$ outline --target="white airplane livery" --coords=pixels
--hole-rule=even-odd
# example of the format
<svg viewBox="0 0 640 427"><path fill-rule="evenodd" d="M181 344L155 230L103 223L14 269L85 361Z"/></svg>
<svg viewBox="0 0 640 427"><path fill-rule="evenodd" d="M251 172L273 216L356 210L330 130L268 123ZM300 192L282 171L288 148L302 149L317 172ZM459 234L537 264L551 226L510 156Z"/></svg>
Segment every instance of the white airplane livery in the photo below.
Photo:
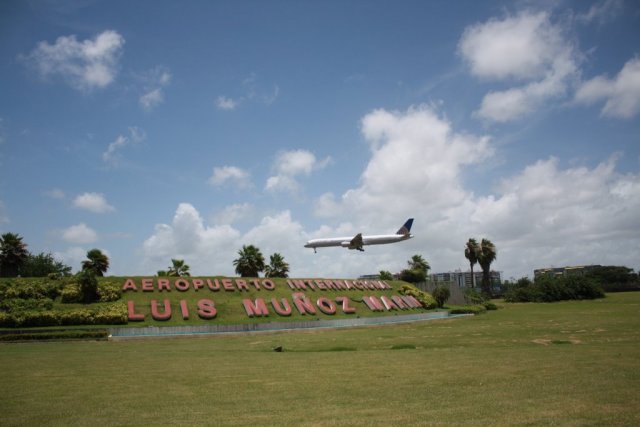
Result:
<svg viewBox="0 0 640 427"><path fill-rule="evenodd" d="M315 253L318 247L344 247L353 250L365 251L362 246L394 243L409 239L414 236L409 233L413 223L413 218L409 218L404 224L395 234L379 235L374 235L364 236L360 233L352 237L322 238L309 240L304 246L307 248L313 248Z"/></svg>

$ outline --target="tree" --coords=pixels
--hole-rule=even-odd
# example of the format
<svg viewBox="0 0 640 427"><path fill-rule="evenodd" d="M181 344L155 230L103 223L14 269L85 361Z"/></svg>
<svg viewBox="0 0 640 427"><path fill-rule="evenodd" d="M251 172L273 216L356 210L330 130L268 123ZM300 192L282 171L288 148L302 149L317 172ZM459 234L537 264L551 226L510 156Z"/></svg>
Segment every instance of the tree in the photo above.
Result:
<svg viewBox="0 0 640 427"><path fill-rule="evenodd" d="M51 253L45 253L43 252L37 255L29 254L25 262L20 270L20 275L23 277L45 277L53 273L60 276L70 276L72 268L69 266L55 259Z"/></svg>
<svg viewBox="0 0 640 427"><path fill-rule="evenodd" d="M96 271L91 268L84 269L78 274L78 278L82 295L83 302L86 304L99 300L98 285L96 277Z"/></svg>
<svg viewBox="0 0 640 427"><path fill-rule="evenodd" d="M432 293L432 295L436 301L438 308L442 308L443 307L445 302L449 299L450 295L450 291L448 287L440 285L436 287Z"/></svg>
<svg viewBox="0 0 640 427"><path fill-rule="evenodd" d="M476 287L474 271L474 266L478 261L478 256L480 252L480 248L476 240L471 237L466 244L464 255L469 260L471 273L472 283L472 287L474 288Z"/></svg>
<svg viewBox="0 0 640 427"><path fill-rule="evenodd" d="M82 261L82 270L84 271L88 270L93 271L95 275L100 277L104 276L109 267L109 258L98 249L95 248L87 252L87 260Z"/></svg>
<svg viewBox="0 0 640 427"><path fill-rule="evenodd" d="M496 260L497 256L497 251L495 245L489 240L483 238L480 244L480 250L478 256L478 262L482 269L483 274L482 283L482 292L491 297L492 292L491 288L490 269L491 263Z"/></svg>
<svg viewBox="0 0 640 427"><path fill-rule="evenodd" d="M429 263L421 256L421 255L417 254L412 256L410 260L408 261L409 269L412 270L420 270L424 271L425 275L427 274L430 267Z"/></svg>
<svg viewBox="0 0 640 427"><path fill-rule="evenodd" d="M411 283L420 283L426 281L426 274L424 270L418 269L406 269L401 271L399 279Z"/></svg>
<svg viewBox="0 0 640 427"><path fill-rule="evenodd" d="M27 249L27 245L22 241L22 237L15 233L5 233L0 236L0 276L5 277L16 277L19 273L21 268L28 258L29 253Z"/></svg>
<svg viewBox="0 0 640 427"><path fill-rule="evenodd" d="M383 270L382 269L379 273L379 276L380 280L394 280L393 274L391 272Z"/></svg>
<svg viewBox="0 0 640 427"><path fill-rule="evenodd" d="M275 253L270 256L270 264L265 267L265 277L272 278L276 277L279 278L287 278L289 271L289 264L285 262L284 258L280 253Z"/></svg>
<svg viewBox="0 0 640 427"><path fill-rule="evenodd" d="M184 260L180 259L171 259L172 265L167 269L166 275L172 277L190 277L190 271L189 273L190 266L186 264Z"/></svg>
<svg viewBox="0 0 640 427"><path fill-rule="evenodd" d="M238 252L239 258L235 259L233 263L236 273L241 275L241 277L259 277L259 272L264 271L265 267L265 260L260 250L256 247L252 245L244 245Z"/></svg>

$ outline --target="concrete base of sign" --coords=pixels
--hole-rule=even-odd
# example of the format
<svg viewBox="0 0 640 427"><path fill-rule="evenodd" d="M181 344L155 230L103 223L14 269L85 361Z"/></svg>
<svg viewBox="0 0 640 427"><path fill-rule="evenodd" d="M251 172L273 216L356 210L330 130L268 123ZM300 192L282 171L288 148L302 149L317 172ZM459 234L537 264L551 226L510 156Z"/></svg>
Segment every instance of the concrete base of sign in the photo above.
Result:
<svg viewBox="0 0 640 427"><path fill-rule="evenodd" d="M368 317L344 319L317 320L309 321L257 323L226 325L182 326L151 326L140 328L109 328L109 339L113 340L139 338L187 336L209 335L214 334L247 333L306 329L352 327L379 325L451 318L469 316L469 314L462 314L452 315L448 312L444 312L420 313L403 315L379 317Z"/></svg>

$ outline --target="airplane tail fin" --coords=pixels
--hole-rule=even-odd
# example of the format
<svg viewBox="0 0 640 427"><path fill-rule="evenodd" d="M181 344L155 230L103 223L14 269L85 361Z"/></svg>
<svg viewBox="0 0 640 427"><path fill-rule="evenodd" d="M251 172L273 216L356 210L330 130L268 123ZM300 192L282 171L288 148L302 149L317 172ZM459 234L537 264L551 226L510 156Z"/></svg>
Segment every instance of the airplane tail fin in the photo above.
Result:
<svg viewBox="0 0 640 427"><path fill-rule="evenodd" d="M414 218L409 218L404 224L396 233L396 234L401 235L406 235L410 234L410 230L412 226Z"/></svg>

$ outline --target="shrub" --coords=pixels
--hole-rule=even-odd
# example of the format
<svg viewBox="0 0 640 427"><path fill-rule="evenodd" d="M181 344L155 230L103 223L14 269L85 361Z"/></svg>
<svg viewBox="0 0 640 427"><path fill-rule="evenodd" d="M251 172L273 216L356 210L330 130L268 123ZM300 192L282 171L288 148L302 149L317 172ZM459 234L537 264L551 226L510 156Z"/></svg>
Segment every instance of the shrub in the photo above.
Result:
<svg viewBox="0 0 640 427"><path fill-rule="evenodd" d="M485 308L485 309L489 311L492 310L496 310L498 309L497 305L492 302L488 301L482 304Z"/></svg>
<svg viewBox="0 0 640 427"><path fill-rule="evenodd" d="M111 282L103 282L99 283L97 291L99 296L99 302L109 302L118 301L121 297L121 289L119 285L115 283Z"/></svg>
<svg viewBox="0 0 640 427"><path fill-rule="evenodd" d="M53 306L53 301L47 298L45 299L24 299L15 298L11 299L5 299L0 301L0 311L10 312L31 311L50 310Z"/></svg>
<svg viewBox="0 0 640 427"><path fill-rule="evenodd" d="M61 303L79 303L83 301L83 296L79 285L75 283L67 284L63 289L61 293Z"/></svg>
<svg viewBox="0 0 640 427"><path fill-rule="evenodd" d="M424 308L429 309L436 308L437 304L435 299L429 294L420 290L413 286L405 284L406 285L402 285L398 292L403 295L410 295L414 297L422 304Z"/></svg>
<svg viewBox="0 0 640 427"><path fill-rule="evenodd" d="M472 314L476 315L481 314L486 312L488 310L482 305L469 305L467 306L458 306L452 307L449 311L450 314Z"/></svg>
<svg viewBox="0 0 640 427"><path fill-rule="evenodd" d="M485 297L475 289L473 288L466 288L464 292L464 298L466 303L469 304L473 305L477 304L481 304L485 302Z"/></svg>
<svg viewBox="0 0 640 427"><path fill-rule="evenodd" d="M510 302L551 302L565 300L576 300L601 298L605 296L604 292L597 282L587 277L579 276L571 276L549 277L544 276L537 278L533 283L528 279L521 279L514 285L510 286L505 295L505 301Z"/></svg>
<svg viewBox="0 0 640 427"><path fill-rule="evenodd" d="M450 295L450 291L448 287L440 285L435 288L432 293L434 299L435 299L436 303L439 308L442 308L446 301L449 299Z"/></svg>

